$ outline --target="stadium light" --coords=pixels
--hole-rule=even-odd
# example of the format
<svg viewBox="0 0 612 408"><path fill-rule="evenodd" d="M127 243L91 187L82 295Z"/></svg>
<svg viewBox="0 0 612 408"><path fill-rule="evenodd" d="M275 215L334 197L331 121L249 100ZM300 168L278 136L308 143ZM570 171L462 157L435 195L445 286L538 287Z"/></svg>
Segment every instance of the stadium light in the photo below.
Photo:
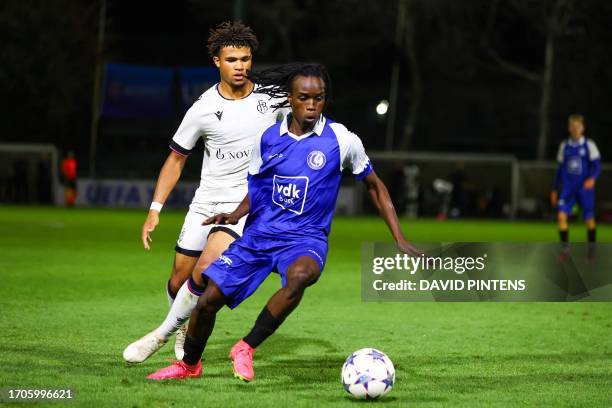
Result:
<svg viewBox="0 0 612 408"><path fill-rule="evenodd" d="M376 111L378 115L382 115L381 116L386 114L389 106L389 102L387 100L383 100L379 102L379 103L376 107Z"/></svg>

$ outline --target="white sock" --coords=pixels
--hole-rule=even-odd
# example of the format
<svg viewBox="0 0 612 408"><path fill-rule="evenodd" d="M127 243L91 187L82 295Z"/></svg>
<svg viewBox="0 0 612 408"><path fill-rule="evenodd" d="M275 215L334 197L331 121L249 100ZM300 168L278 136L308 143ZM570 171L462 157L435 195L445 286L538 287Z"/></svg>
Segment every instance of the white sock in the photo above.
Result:
<svg viewBox="0 0 612 408"><path fill-rule="evenodd" d="M188 320L197 303L199 296L191 292L188 286L188 282L185 282L181 287L177 294L164 322L155 331L163 338L167 339L173 335L180 326Z"/></svg>

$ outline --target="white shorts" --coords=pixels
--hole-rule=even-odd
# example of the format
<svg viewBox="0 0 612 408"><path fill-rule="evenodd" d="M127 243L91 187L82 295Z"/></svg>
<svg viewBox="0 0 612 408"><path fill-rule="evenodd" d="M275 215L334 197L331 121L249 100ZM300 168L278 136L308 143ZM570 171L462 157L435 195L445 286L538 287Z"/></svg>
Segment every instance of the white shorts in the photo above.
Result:
<svg viewBox="0 0 612 408"><path fill-rule="evenodd" d="M187 214L181 231L176 244L175 251L184 255L192 257L199 257L207 243L209 235L214 232L223 231L237 239L242 235L247 216L243 217L236 225L202 225L202 222L211 216L222 213L229 213L236 209L239 203L217 203L204 206L200 206L196 209L190 208Z"/></svg>

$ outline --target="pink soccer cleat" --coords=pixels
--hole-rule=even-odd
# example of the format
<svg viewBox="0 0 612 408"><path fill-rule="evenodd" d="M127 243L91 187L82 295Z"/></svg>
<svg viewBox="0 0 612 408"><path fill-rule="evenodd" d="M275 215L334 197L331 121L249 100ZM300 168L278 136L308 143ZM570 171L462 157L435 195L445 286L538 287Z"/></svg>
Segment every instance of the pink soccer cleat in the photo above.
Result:
<svg viewBox="0 0 612 408"><path fill-rule="evenodd" d="M233 346L229 356L233 362L233 367L234 377L242 380L246 382L252 381L254 377L253 364L253 355L256 350L252 348L243 340L241 340Z"/></svg>
<svg viewBox="0 0 612 408"><path fill-rule="evenodd" d="M156 380L177 379L181 379L200 377L202 372L202 362L200 361L195 365L191 366L186 364L182 361L176 361L171 365L159 370L151 374L146 378Z"/></svg>

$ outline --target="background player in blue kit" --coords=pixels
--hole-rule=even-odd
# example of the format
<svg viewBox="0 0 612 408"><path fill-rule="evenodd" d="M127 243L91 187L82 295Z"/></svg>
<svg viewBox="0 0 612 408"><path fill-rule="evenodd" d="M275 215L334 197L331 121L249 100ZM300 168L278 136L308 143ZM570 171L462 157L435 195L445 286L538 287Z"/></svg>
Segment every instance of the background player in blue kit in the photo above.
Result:
<svg viewBox="0 0 612 408"><path fill-rule="evenodd" d="M264 340L271 335L298 305L306 288L318 280L324 268L328 247L328 237L343 169L350 169L354 176L365 183L371 199L384 219L399 249L410 254L419 254L418 250L406 241L401 231L395 210L386 187L374 172L360 139L342 125L324 117L322 113L331 93L331 79L322 64L296 64L287 65L251 75L253 81L263 86L260 91L274 97L287 96L287 100L274 107L290 106L293 112L283 120L266 129L256 140L249 168L248 194L233 213L214 216L207 223L233 224L245 214L249 214L243 236L232 244L222 256L203 272L208 284L191 316L183 359L150 375L150 379L176 379L201 376L201 356L213 329L217 312L225 305L234 308L252 294L273 270L282 277L282 287L268 301L250 332L232 348L230 355L233 361L235 376L247 381L253 380L253 352Z"/></svg>
<svg viewBox="0 0 612 408"><path fill-rule="evenodd" d="M557 157L558 167L551 196L551 202L558 207L558 223L560 239L565 248L568 242L568 223L567 219L575 203L580 206L587 230L588 242L592 244L596 241L595 206L595 184L600 172L600 153L595 143L591 140L584 137L584 116L577 114L571 114L568 119L568 129L570 137L560 144Z"/></svg>

